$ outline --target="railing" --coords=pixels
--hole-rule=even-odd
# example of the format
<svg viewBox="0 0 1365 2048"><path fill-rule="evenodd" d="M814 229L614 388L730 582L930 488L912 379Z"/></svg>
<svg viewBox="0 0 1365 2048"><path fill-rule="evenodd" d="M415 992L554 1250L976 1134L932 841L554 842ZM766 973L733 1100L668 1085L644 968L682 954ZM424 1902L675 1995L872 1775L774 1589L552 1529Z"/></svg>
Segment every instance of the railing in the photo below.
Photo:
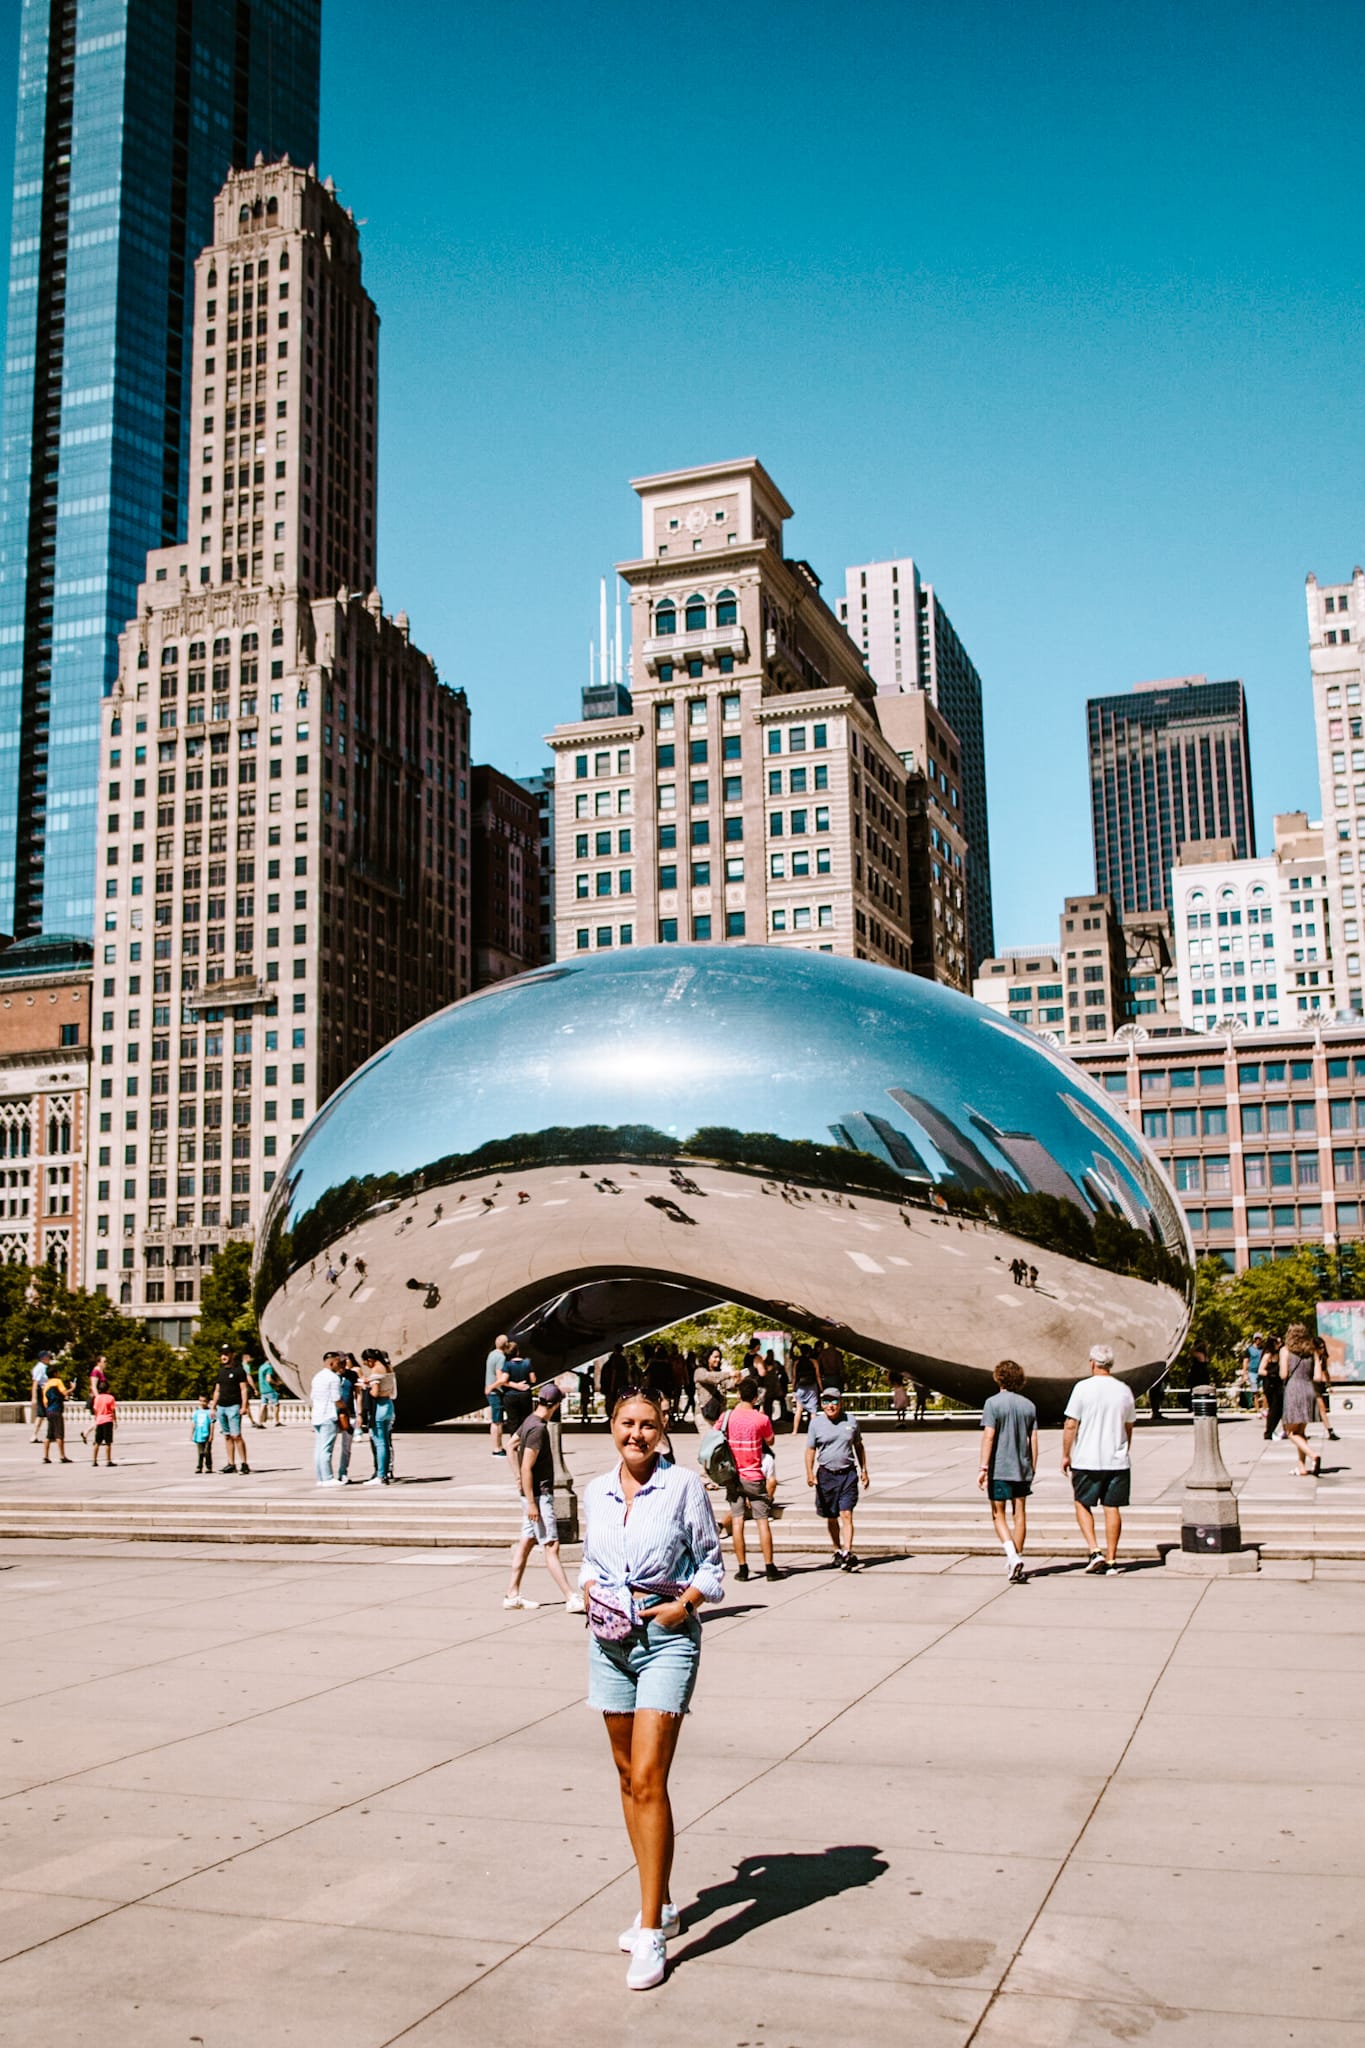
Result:
<svg viewBox="0 0 1365 2048"><path fill-rule="evenodd" d="M200 1404L192 1400L142 1401L118 1400L115 1420L121 1426L136 1422L151 1423L190 1421ZM280 1399L276 1411L283 1422L291 1423L308 1422L312 1419L309 1403L292 1399ZM90 1427L94 1419L87 1402L68 1398L65 1409L69 1427ZM13 1404L23 1406L30 1424L37 1419L32 1404ZM252 1403L253 1409L261 1406L257 1401Z"/></svg>

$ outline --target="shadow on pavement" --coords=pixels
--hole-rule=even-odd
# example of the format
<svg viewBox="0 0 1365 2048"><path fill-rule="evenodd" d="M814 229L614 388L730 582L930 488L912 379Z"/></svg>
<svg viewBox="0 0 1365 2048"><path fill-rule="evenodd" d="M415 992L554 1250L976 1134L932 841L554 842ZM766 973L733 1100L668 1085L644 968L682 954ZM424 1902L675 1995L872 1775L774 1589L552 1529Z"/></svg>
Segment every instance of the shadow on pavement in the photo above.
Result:
<svg viewBox="0 0 1365 2048"><path fill-rule="evenodd" d="M682 1922L688 1926L734 1906L742 1909L674 1954L674 1967L733 1945L766 1924L858 1886L870 1884L890 1867L877 1849L867 1845L839 1845L820 1852L785 1852L745 1857L736 1867L732 1881L703 1888L693 1904L681 1910Z"/></svg>

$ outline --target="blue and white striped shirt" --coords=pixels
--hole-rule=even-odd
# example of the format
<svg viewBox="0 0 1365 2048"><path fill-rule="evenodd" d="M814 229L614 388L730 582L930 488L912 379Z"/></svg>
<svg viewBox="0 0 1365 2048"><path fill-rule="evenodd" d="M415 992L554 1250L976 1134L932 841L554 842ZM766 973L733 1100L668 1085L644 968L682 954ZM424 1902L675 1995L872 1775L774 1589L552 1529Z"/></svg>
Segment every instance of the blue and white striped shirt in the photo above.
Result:
<svg viewBox="0 0 1365 2048"><path fill-rule="evenodd" d="M584 1493L585 1536L578 1584L593 1583L639 1619L630 1596L631 1588L672 1595L694 1585L709 1604L724 1598L724 1571L714 1516L702 1476L661 1458L651 1478L636 1492L628 1514L618 1466L590 1482Z"/></svg>

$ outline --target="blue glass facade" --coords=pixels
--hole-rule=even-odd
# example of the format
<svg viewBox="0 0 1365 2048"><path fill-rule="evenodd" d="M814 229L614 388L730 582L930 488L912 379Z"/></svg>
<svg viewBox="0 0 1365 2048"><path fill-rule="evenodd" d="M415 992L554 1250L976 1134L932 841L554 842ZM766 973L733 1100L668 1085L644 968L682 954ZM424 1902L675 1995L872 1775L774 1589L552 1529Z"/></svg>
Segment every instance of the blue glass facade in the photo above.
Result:
<svg viewBox="0 0 1365 2048"><path fill-rule="evenodd" d="M148 549L175 542L186 530L186 468L192 423L189 380L193 261L212 231L212 203L229 170L262 153L308 163L317 157L320 0L23 0L0 480L0 931L93 929L100 702L116 675L118 634L132 615Z"/></svg>

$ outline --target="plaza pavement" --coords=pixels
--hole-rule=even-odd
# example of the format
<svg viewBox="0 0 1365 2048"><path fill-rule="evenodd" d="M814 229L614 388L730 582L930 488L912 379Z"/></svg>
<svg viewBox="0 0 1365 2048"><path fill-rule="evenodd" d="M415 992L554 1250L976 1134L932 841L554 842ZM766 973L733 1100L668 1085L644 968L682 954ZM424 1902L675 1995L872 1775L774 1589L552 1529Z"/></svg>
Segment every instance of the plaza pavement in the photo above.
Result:
<svg viewBox="0 0 1365 2048"><path fill-rule="evenodd" d="M708 2048L959 2047L1356 2048L1365 2040L1365 1970L1357 1888L1365 1874L1365 1762L1355 1735L1365 1656L1361 1565L1283 1562L1243 1581L1190 1582L1146 1564L1101 1581L1049 1566L1019 1589L988 1559L895 1559L848 1578L802 1561L777 1584L734 1585L705 1622L702 1677L675 1771L682 1931L668 1983L647 1997L627 1994L615 1938L637 1904L602 1725L584 1706L584 1627L558 1608L504 1613L505 1561L491 1553L125 1545L0 1544L0 2038L30 2048L349 2048L706 2042Z"/></svg>

